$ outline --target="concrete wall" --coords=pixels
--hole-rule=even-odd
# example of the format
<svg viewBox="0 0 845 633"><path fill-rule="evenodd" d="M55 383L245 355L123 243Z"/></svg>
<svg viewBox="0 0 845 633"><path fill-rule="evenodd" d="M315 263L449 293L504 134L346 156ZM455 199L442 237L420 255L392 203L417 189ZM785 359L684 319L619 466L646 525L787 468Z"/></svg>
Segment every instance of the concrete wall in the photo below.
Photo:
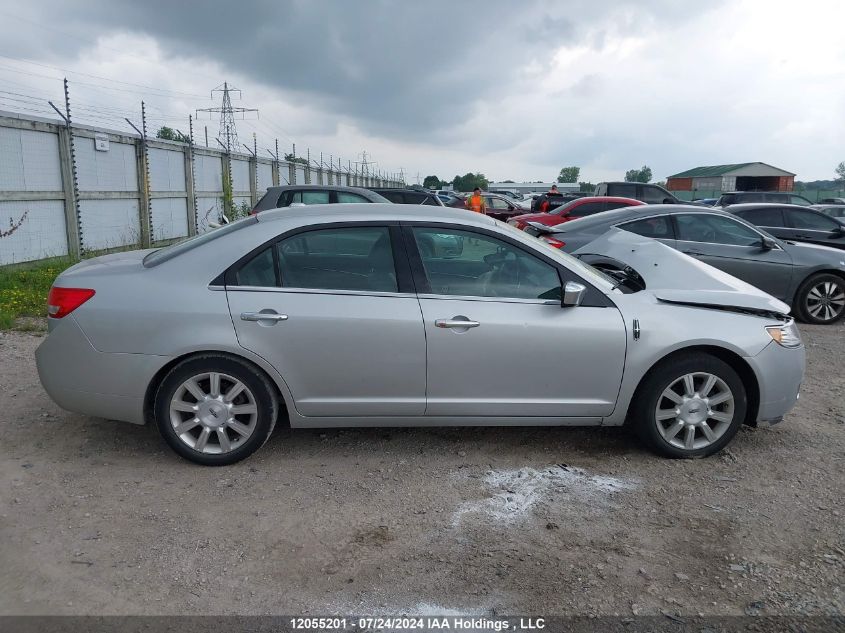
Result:
<svg viewBox="0 0 845 633"><path fill-rule="evenodd" d="M76 257L113 248L150 247L208 230L224 211L224 181L231 181L233 208L251 208L271 185L318 183L348 184L356 178L342 174L245 154L230 154L214 149L149 138L145 143L136 135L85 126L68 127L51 120L0 111L0 265L68 255Z"/></svg>

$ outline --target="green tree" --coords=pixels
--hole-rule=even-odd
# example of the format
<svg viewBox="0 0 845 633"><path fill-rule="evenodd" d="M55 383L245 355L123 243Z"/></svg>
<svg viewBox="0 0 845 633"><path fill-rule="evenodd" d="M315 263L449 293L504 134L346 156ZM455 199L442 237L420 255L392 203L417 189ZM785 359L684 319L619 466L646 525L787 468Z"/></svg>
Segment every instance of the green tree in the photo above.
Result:
<svg viewBox="0 0 845 633"><path fill-rule="evenodd" d="M634 182L647 183L651 181L652 177L652 169L645 164L641 169L636 169L628 170L625 175L625 181L630 182Z"/></svg>
<svg viewBox="0 0 845 633"><path fill-rule="evenodd" d="M429 175L424 178L423 183L423 187L429 189L441 189L443 184L441 180L435 175Z"/></svg>
<svg viewBox="0 0 845 633"><path fill-rule="evenodd" d="M469 172L463 176L456 175L452 183L455 191L462 192L472 191L477 187L483 190L487 190L489 182L485 175L481 173L475 173Z"/></svg>
<svg viewBox="0 0 845 633"><path fill-rule="evenodd" d="M573 183L577 182L580 175L580 167L574 166L566 167L561 169L557 178L557 182L562 183Z"/></svg>
<svg viewBox="0 0 845 633"><path fill-rule="evenodd" d="M284 160L289 163L298 163L306 165L309 163L306 158L299 157L295 157L292 153L288 153L284 155Z"/></svg>
<svg viewBox="0 0 845 633"><path fill-rule="evenodd" d="M588 182L579 182L579 191L591 193L595 191L595 184Z"/></svg>
<svg viewBox="0 0 845 633"><path fill-rule="evenodd" d="M156 138L180 142L188 144L190 143L190 137L177 130L163 125L156 133Z"/></svg>
<svg viewBox="0 0 845 633"><path fill-rule="evenodd" d="M838 176L837 180L841 183L845 183L845 161L839 163L839 165L835 168L835 172Z"/></svg>

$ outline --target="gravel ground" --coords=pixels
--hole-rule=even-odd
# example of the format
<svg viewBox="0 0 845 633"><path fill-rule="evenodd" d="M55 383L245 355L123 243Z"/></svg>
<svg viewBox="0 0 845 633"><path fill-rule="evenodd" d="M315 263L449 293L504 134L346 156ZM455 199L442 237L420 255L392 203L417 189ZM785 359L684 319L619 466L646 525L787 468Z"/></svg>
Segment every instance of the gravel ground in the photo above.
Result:
<svg viewBox="0 0 845 633"><path fill-rule="evenodd" d="M702 461L670 461L646 453L623 429L383 429L328 431L278 430L265 447L248 461L218 470L191 465L172 454L153 428L99 420L61 411L49 400L38 382L33 357L40 335L0 333L0 614L144 614L511 613L631 615L842 614L845 549L842 495L845 419L843 363L845 326L802 327L808 347L808 373L800 403L779 427L742 430L726 452Z"/></svg>

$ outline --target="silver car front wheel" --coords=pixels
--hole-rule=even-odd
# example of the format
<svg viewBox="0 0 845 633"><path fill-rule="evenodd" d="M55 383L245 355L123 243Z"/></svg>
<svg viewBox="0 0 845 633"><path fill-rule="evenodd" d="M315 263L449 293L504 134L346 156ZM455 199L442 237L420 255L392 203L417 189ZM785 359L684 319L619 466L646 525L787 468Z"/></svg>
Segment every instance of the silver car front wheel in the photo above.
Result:
<svg viewBox="0 0 845 633"><path fill-rule="evenodd" d="M657 365L643 378L629 412L629 420L639 435L650 447L664 455L677 458L705 457L717 452L730 442L745 420L747 408L747 398L745 384L733 367L723 360L702 351L692 350L674 354Z"/></svg>
<svg viewBox="0 0 845 633"><path fill-rule="evenodd" d="M689 451L705 448L722 437L731 425L734 415L734 396L726 382L717 376L704 372L695 372L681 376L664 389L657 403L654 416L658 431L666 442L675 447Z"/></svg>
<svg viewBox="0 0 845 633"><path fill-rule="evenodd" d="M189 447L197 452L211 454L227 453L241 446L255 431L258 413L255 397L245 384L232 376L217 372L207 372L188 378L179 386L170 401L170 422L177 437Z"/></svg>

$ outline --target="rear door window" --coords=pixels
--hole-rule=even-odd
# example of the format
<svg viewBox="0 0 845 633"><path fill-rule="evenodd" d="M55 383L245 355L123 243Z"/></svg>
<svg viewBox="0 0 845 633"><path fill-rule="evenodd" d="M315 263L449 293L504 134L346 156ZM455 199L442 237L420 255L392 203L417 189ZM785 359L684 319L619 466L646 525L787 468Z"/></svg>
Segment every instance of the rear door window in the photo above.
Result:
<svg viewBox="0 0 845 633"><path fill-rule="evenodd" d="M346 192L337 192L337 203L368 203L369 201L362 196L357 194Z"/></svg>
<svg viewBox="0 0 845 633"><path fill-rule="evenodd" d="M744 210L736 214L756 226L767 227L785 227L783 214L783 210L779 208L762 208L760 209L754 209Z"/></svg>
<svg viewBox="0 0 845 633"><path fill-rule="evenodd" d="M316 230L298 234L277 242L277 248L282 286L292 288L394 292L398 290L390 235L388 227L349 227Z"/></svg>
<svg viewBox="0 0 845 633"><path fill-rule="evenodd" d="M807 210L797 210L791 209L787 211L787 216L792 227L798 229L802 229L824 231L831 231L839 227L839 223L823 214Z"/></svg>
<svg viewBox="0 0 845 633"><path fill-rule="evenodd" d="M306 190L293 192L290 202L287 206L291 204L298 203L309 205L322 204L329 204L330 200L330 193L327 191L311 191Z"/></svg>

